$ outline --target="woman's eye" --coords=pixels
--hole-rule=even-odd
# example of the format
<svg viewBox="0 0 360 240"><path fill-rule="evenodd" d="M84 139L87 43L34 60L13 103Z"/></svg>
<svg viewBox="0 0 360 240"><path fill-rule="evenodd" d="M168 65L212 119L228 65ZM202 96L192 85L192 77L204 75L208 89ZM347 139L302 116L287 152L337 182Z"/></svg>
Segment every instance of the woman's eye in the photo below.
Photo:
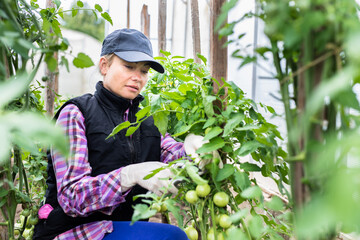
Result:
<svg viewBox="0 0 360 240"><path fill-rule="evenodd" d="M125 67L129 69L133 69L133 67L129 65L125 65Z"/></svg>
<svg viewBox="0 0 360 240"><path fill-rule="evenodd" d="M144 74L148 74L148 70L143 70L142 73Z"/></svg>

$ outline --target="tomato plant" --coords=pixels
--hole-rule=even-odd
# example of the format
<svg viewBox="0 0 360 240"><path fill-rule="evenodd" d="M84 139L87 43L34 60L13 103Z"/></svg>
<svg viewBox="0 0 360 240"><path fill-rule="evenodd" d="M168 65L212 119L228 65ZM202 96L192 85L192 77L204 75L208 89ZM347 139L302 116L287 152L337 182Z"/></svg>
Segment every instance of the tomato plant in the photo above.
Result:
<svg viewBox="0 0 360 240"><path fill-rule="evenodd" d="M55 6L48 8L40 8L36 1L14 0L0 1L1 16L0 21L0 55L0 97L0 127L1 131L0 140L2 146L0 150L0 205L3 220L0 224L6 227L3 235L7 239L14 239L15 228L19 234L31 238L31 230L26 229L26 226L30 227L37 221L36 212L45 192L46 162L46 148L52 145L66 155L68 149L67 141L62 131L54 126L54 123L44 116L44 105L41 90L43 83L34 79L41 64L45 63L50 72L55 75L55 70L59 64L67 66L68 62L66 56L69 45L67 40L62 37L59 19L63 16L63 10L61 6L61 1L53 1ZM86 62L92 62L87 56L85 61L75 57L76 61L73 62L76 67L88 67ZM19 204L25 210L21 216L22 221L17 222L17 208ZM54 58L54 53L59 53L59 62ZM75 15L79 9L68 10ZM106 12L103 18L111 21ZM95 13L102 8L91 10ZM44 76L42 80L47 80L49 76Z"/></svg>
<svg viewBox="0 0 360 240"><path fill-rule="evenodd" d="M257 104L250 99L246 98L244 93L234 84L227 81L217 94L213 94L213 81L206 66L206 60L202 55L203 64L197 64L191 59L183 59L177 55L173 57L167 52L163 52L166 57L160 58L167 71L163 74L155 73L149 81L144 93L145 99L143 108L138 114L138 122L132 123L133 127L139 126L145 117L153 116L155 123L162 134L168 132L179 141L183 141L186 135L190 133L203 136L208 142L196 151L204 162L208 162L201 171L196 163L187 159L180 159L167 166L176 174L172 181L178 181L176 185L179 190L176 196L166 194L159 199L167 198L169 214L173 214L177 222L173 223L185 229L193 223L199 235L199 239L205 239L207 235L219 238L238 239L233 236L240 234L244 239L278 237L282 234L288 234L291 230L291 224L281 225L279 218L280 212L276 218L264 202L261 189L250 176L251 172L261 172L263 175L274 179L284 195L288 194L283 187L283 183L288 183L288 168L284 160L286 153L276 142L283 140L275 125L268 122L259 112L259 107L266 111L273 112L272 108L261 103ZM133 222L149 216L152 201L146 200L149 205L139 204L135 206ZM251 155L253 162L244 162L242 158ZM249 209L242 209L238 206L243 203L249 205ZM220 101L222 106L213 106L214 99ZM113 134L127 126L114 128ZM216 150L220 156L208 154ZM254 209L261 209L264 214L259 213ZM220 160L223 164L220 168Z"/></svg>

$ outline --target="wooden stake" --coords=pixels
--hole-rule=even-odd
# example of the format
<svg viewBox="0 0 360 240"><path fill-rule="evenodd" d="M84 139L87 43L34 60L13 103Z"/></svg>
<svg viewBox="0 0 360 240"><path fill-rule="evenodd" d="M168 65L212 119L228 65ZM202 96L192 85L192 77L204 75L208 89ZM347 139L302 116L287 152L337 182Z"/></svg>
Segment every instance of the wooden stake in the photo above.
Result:
<svg viewBox="0 0 360 240"><path fill-rule="evenodd" d="M213 85L215 94L218 93L220 87L223 85L227 78L227 47L224 47L224 45L227 41L227 37L222 37L220 40L218 33L214 31L217 19L220 14L221 10L221 6L227 1L225 0L211 0L210 11L211 12L210 19L210 66L211 76L219 82L219 86L214 80ZM218 114L222 110L224 110L219 101L214 101L215 110ZM227 94L226 90L222 97L225 98Z"/></svg>
<svg viewBox="0 0 360 240"><path fill-rule="evenodd" d="M159 56L163 56L162 55L160 52L160 50L162 50L166 51L166 0L159 0L158 9L159 13L158 26L158 42Z"/></svg>
<svg viewBox="0 0 360 240"><path fill-rule="evenodd" d="M194 59L196 63L200 63L200 59L197 56L197 54L201 54L200 35L199 17L198 0L191 0L191 11L192 27L193 47L193 51Z"/></svg>
<svg viewBox="0 0 360 240"><path fill-rule="evenodd" d="M53 73L47 68L46 67L45 74L47 76L47 80L45 84L46 88L45 95L45 108L47 112L50 116L53 116L54 112L54 107L55 95L58 94L58 80L59 76L58 69L58 65ZM56 6L55 5L52 0L47 0L46 3L46 8L53 8ZM56 60L57 63L58 61L58 53L54 52L53 56ZM49 30L52 32L52 29Z"/></svg>
<svg viewBox="0 0 360 240"><path fill-rule="evenodd" d="M141 15L141 30L149 39L150 37L150 15L148 13L148 6L144 4L142 8Z"/></svg>

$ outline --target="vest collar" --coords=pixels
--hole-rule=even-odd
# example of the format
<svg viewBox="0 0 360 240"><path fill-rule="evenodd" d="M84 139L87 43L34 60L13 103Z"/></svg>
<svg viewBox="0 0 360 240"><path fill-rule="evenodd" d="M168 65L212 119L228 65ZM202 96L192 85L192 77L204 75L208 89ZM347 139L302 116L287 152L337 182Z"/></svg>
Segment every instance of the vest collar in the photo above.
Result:
<svg viewBox="0 0 360 240"><path fill-rule="evenodd" d="M122 110L126 110L132 105L136 108L142 100L144 100L143 96L139 94L136 98L132 100L126 99L116 95L104 87L102 81L99 81L96 85L95 97L104 104L107 108L112 109Z"/></svg>

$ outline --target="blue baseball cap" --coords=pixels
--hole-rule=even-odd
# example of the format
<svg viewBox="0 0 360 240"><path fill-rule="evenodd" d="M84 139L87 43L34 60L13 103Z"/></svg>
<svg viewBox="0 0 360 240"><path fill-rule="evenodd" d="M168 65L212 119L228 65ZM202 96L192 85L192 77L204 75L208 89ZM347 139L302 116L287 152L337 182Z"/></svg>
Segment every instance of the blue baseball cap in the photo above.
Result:
<svg viewBox="0 0 360 240"><path fill-rule="evenodd" d="M120 29L114 31L108 35L107 35L102 44L101 56L113 53L122 59L129 62L136 62L145 61L150 63L150 67L160 73L164 73L164 67L153 58L152 46L150 41L144 34L137 30L133 29Z"/></svg>

